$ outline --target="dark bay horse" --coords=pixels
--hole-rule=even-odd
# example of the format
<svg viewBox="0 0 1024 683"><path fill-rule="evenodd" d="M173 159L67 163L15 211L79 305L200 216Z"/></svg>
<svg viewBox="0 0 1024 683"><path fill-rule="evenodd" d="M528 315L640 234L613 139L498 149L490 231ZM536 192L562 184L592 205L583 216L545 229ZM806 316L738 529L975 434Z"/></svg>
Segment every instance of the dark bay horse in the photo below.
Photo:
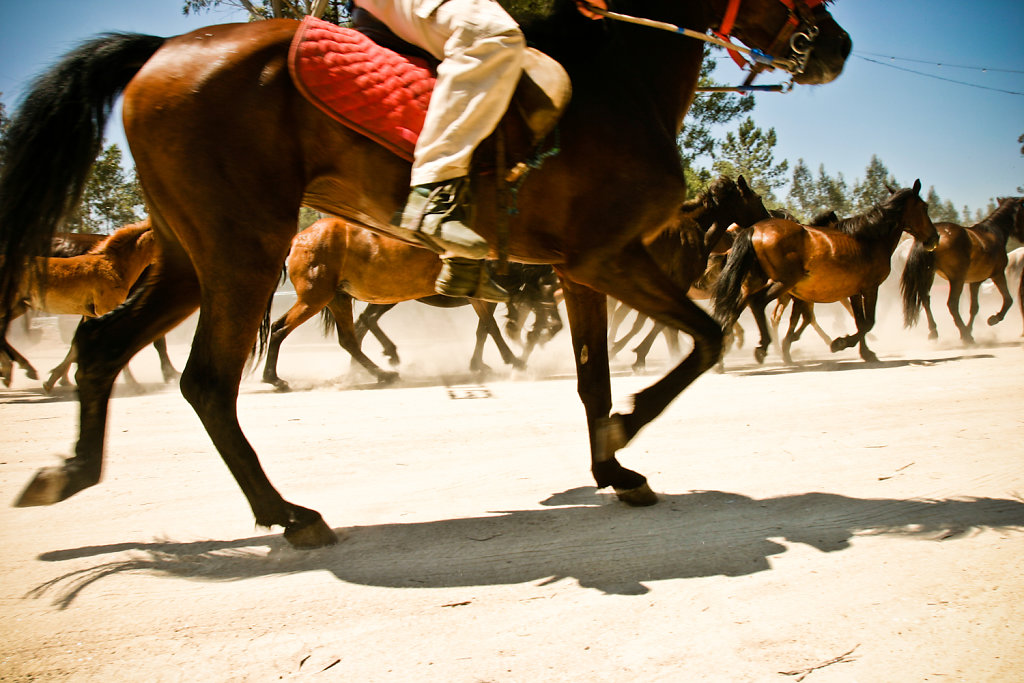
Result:
<svg viewBox="0 0 1024 683"><path fill-rule="evenodd" d="M647 248L658 265L689 298L694 300L707 299L707 286L717 275L720 259L713 259L727 252L731 246L734 226L747 227L770 216L760 197L749 186L741 174L736 180L723 176L713 181L706 191L681 206L674 221L654 237L646 241ZM677 355L679 347L677 330L656 321L648 334L634 350L636 357L633 366L634 371L641 371L645 366L646 357L659 334L664 334L673 355ZM638 313L632 329L613 344L610 353L616 354L639 329L648 317Z"/></svg>
<svg viewBox="0 0 1024 683"><path fill-rule="evenodd" d="M488 305L488 315L478 317L475 348L470 361L470 371L476 373L486 373L491 371L482 359L486 338L491 337L505 362L517 369L524 369L533 349L553 338L563 327L556 297L561 285L553 269L549 265L509 263L506 274L492 274L493 278L511 295L506 307L505 334L523 348L522 353L517 357L508 346L494 318L495 304ZM361 343L367 332L371 333L382 346L383 352L392 365L399 365L398 348L379 326L379 319L397 304L368 304L355 323L356 340ZM435 295L416 299L421 303L441 308L454 308L474 303L471 299ZM532 314L534 323L523 339L523 330L527 320Z"/></svg>
<svg viewBox="0 0 1024 683"><path fill-rule="evenodd" d="M341 218L331 216L320 219L294 237L286 262L287 276L295 288L296 302L271 327L262 381L283 390L290 388L277 374L277 363L281 345L291 332L317 313L324 311L330 316L325 321L336 328L339 344L364 368L381 383L390 383L398 378L397 373L380 368L361 350L361 340L367 329L383 336L375 321L393 305L400 302L425 299L443 307L463 306L467 300L435 296L434 284L442 266L441 257L430 251L365 229ZM481 300L469 300L478 316L477 345L471 360L471 370L483 371L483 343L488 334L493 339L505 363L521 369L525 365L508 347L493 316L496 306ZM368 302L374 308L360 316L363 329L357 329L353 321L353 299ZM391 341L384 336L385 352L396 361L398 356ZM507 282L514 292L523 283Z"/></svg>
<svg viewBox="0 0 1024 683"><path fill-rule="evenodd" d="M199 308L199 320L180 386L249 502L258 526L283 526L285 538L295 546L314 547L336 542L336 535L317 512L289 502L273 487L240 427L236 411L238 387L292 239L300 205L350 219L373 230L390 234L390 219L408 192L410 164L367 138L335 122L302 97L289 76L286 59L297 21L270 20L205 28L170 39L128 33L102 36L79 46L33 84L9 125L0 180L0 248L9 266L0 273L0 299L9 300L25 256L40 252L80 194L90 166L101 149L102 131L117 95L123 93L124 128L161 246L161 257L138 296L111 314L84 324L77 333L80 419L75 455L61 466L41 470L20 499L21 505L52 504L98 482L102 473L105 420L113 378L133 354ZM497 174L476 175L477 229L492 245L495 258L500 244L513 262L553 264L562 281L590 444L591 470L599 487L612 487L627 504L648 505L658 500L642 475L621 466L615 454L718 359L722 341L721 328L658 268L642 241L672 219L685 197L685 179L676 140L695 91L704 49L702 42L645 26L584 18L570 0L555 0L551 15L521 20L529 42L561 63L573 83L573 96L560 120L558 152L525 178L508 221L498 214ZM800 84L824 84L838 77L853 44L820 0L747 0L737 12L728 11L728 0L611 0L615 10L701 31L724 29L745 45L770 53L778 42L785 58L802 49L807 63L793 77ZM632 411L612 415L606 332L606 294L694 338L694 350L659 381L636 395ZM486 166L497 148L493 139L482 144L475 158ZM777 41L795 25L806 41ZM507 242L497 232L507 223Z"/></svg>
<svg viewBox="0 0 1024 683"><path fill-rule="evenodd" d="M833 352L859 344L860 355L867 362L877 362L877 357L866 345L866 335L873 326L878 288L890 273L890 260L903 230L921 242L925 249L933 248L939 239L927 212L927 205L919 196L920 180L912 188L896 189L885 202L862 214L840 221L833 227L806 226L787 219L773 218L758 223L739 234L716 286L714 300L715 313L723 323L731 324L737 317L746 299L758 293L765 304L786 293L794 297L794 304L832 303L849 297L857 328L857 333L833 340L831 348ZM795 316L782 346L785 360L789 364L789 347L795 339ZM806 308L804 314L814 315Z"/></svg>
<svg viewBox="0 0 1024 683"><path fill-rule="evenodd" d="M930 340L938 337L937 326L930 307L930 292L936 271L949 283L947 307L964 344L973 344L972 328L979 309L979 293L982 283L990 278L1002 297L1002 305L998 312L988 318L990 327L1002 321L1013 302L1008 285L1005 272L1008 263L1007 244L1010 235L1024 242L1024 197L998 198L998 206L988 217L973 226L965 227L950 222L940 222L935 225L939 235L938 246L932 251L927 251L918 243L911 248L901 279L905 323L908 328L916 325L922 306L927 317ZM965 284L969 285L970 303L968 322L964 322L959 309L960 299Z"/></svg>

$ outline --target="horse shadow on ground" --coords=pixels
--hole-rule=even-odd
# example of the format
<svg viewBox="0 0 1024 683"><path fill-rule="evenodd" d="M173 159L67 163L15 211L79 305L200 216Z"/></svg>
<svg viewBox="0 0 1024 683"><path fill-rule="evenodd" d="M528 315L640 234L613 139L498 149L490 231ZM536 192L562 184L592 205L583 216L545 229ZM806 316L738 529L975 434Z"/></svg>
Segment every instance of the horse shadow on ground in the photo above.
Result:
<svg viewBox="0 0 1024 683"><path fill-rule="evenodd" d="M863 499L817 492L758 499L735 493L710 491L663 495L659 506L628 510L612 496L587 487L552 495L538 509L499 511L480 517L350 527L336 530L345 540L333 547L309 551L292 550L280 535L271 534L227 541L176 542L169 540L81 547L44 553L39 559L50 563L119 553L123 557L66 573L33 589L27 597L54 596L54 604L65 609L88 586L108 576L128 572L211 581L240 580L255 577L328 570L343 582L377 587L428 588L535 583L543 585L567 578L607 594L641 595L649 591L645 582L715 576L740 576L771 570L770 557L786 552L788 544L806 544L824 553L847 550L853 537L887 535L944 542L989 530L1024 531L1024 499L973 498L934 500L910 499Z"/></svg>
<svg viewBox="0 0 1024 683"><path fill-rule="evenodd" d="M880 370L911 367L927 367L945 363L994 358L992 354L972 354L924 359L899 359L870 362L858 359L842 359L802 360L790 365L768 367L752 366L758 369L749 369L751 366L733 368L730 373L742 376L775 376L811 372L830 372L860 370Z"/></svg>

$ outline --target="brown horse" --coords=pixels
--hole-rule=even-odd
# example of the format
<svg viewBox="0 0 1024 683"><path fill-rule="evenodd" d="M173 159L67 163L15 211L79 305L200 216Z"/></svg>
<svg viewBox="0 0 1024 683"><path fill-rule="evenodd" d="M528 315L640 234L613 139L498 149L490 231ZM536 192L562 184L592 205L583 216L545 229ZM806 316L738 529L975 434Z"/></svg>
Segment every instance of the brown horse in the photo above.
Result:
<svg viewBox="0 0 1024 683"><path fill-rule="evenodd" d="M704 193L682 204L673 223L645 243L647 248L658 265L691 300L710 299L707 291L708 285L717 275L722 255L731 248L734 226L747 227L770 216L760 197L748 185L741 174L735 181L724 176L717 178ZM671 354L677 356L679 347L677 330L656 321L651 330L635 349L634 371L643 371L647 354L659 334L665 334ZM612 344L609 354L614 355L637 333L648 317L638 313L630 332ZM738 336L742 338L741 327Z"/></svg>
<svg viewBox="0 0 1024 683"><path fill-rule="evenodd" d="M59 233L53 237L49 257L72 257L81 255L92 251L106 239L107 235L95 233ZM165 382L175 381L180 375L175 368L168 354L166 338L161 337L153 341L153 346L159 357L161 372ZM127 382L132 385L138 386L127 365L123 374ZM67 372L70 367L69 363L60 379L60 383L66 386L70 384ZM143 271L129 292L129 296L145 277L146 271ZM52 388L54 379L52 371L47 386L43 387L48 391ZM71 330L71 337L73 340L74 330ZM62 336L64 331L62 325Z"/></svg>
<svg viewBox="0 0 1024 683"><path fill-rule="evenodd" d="M287 276L295 288L296 300L289 310L272 324L262 381L285 391L290 386L277 375L277 363L281 344L295 329L317 313L325 310L337 331L339 344L380 383L389 383L398 379L398 373L380 368L361 351L361 339L366 330L356 330L353 321L352 303L354 298L375 305L392 305L398 302L429 298L446 306L461 306L466 300L434 296L434 284L442 266L441 258L432 252L365 229L349 221L332 216L320 219L294 237L286 262ZM471 371L483 371L483 341L488 334L492 337L505 363L520 369L525 365L508 347L493 317L495 306L481 300L469 300L480 320L477 332L477 345L471 363ZM366 327L372 319L359 316ZM376 308L377 318L384 312Z"/></svg>
<svg viewBox="0 0 1024 683"><path fill-rule="evenodd" d="M14 265L44 245L81 191L113 102L123 92L124 127L163 253L142 292L114 314L86 322L78 333L80 429L74 457L58 467L43 469L20 498L23 505L54 503L100 481L106 417L112 379L134 353L199 308L199 320L180 386L248 500L259 526L284 526L286 540L297 546L320 546L337 540L318 512L287 502L269 481L239 425L236 409L238 386L294 234L295 218L302 203L389 234L391 217L407 195L410 164L369 139L336 122L300 96L287 70L287 53L298 22L271 20L206 28L170 39L132 34L106 35L81 45L33 84L8 128L0 187L0 249ZM658 501L642 475L620 466L615 454L718 359L722 329L658 268L643 243L672 219L685 197L685 179L676 140L694 94L704 50L701 41L627 22L591 21L577 12L572 0L555 0L550 15L520 18L528 41L562 64L572 81L574 94L560 120L557 151L520 184L511 215L499 214L497 173L476 173L477 230L512 261L553 264L562 281L590 443L591 470L599 487L611 486L627 503L645 505ZM820 0L747 0L725 27L728 0L612 0L616 11L702 31L729 27L735 39L769 54L777 42L801 84L827 83L839 75L853 44ZM692 337L695 350L658 382L635 396L633 411L613 415L606 335L606 294ZM521 125L511 127L508 146L486 140L476 152L477 170L493 169L496 146L505 148L515 163L524 136ZM11 299L11 271L0 272L0 299ZM775 40L794 29L801 40Z"/></svg>
<svg viewBox="0 0 1024 683"><path fill-rule="evenodd" d="M997 207L986 219L968 228L953 223L941 222L935 226L939 234L938 246L930 253L916 243L911 250L901 278L905 325L910 328L917 323L922 305L927 317L930 340L938 337L937 326L930 307L930 293L935 273L939 273L949 284L947 307L964 344L974 344L972 328L979 309L979 290L984 281L991 279L1002 297L1002 306L998 312L988 318L990 327L1002 321L1013 302L1006 279L1008 237L1012 236L1024 241L1024 197L999 198ZM960 298L965 284L969 284L970 298L969 319L964 323L959 308Z"/></svg>
<svg viewBox="0 0 1024 683"><path fill-rule="evenodd" d="M53 314L68 314L91 318L106 314L124 302L140 275L152 262L156 253L156 240L148 220L119 229L109 236L101 236L86 253L68 257L36 257L36 268L24 272L15 305L3 313L4 325L31 310ZM37 374L25 357L13 348L4 337L0 342L0 352L10 357L32 376ZM43 386L48 393L57 380L65 375L74 358L73 345L66 358L55 368ZM59 252L67 253L70 240L64 238L56 246ZM90 238L77 240L79 248L94 240ZM8 374L3 380L9 386L11 378Z"/></svg>
<svg viewBox="0 0 1024 683"><path fill-rule="evenodd" d="M730 325L738 316L744 301L743 290L747 287L746 300L757 295L760 307L786 293L803 303L830 303L849 297L857 328L857 333L832 341L833 352L859 344L861 357L867 362L876 362L878 357L866 346L866 334L873 327L878 288L890 273L890 259L904 230L922 243L925 249L933 248L939 239L927 212L927 205L919 196L920 180L911 188L894 191L885 202L862 214L840 221L833 227L805 226L787 219L773 218L760 222L739 234L716 286L714 301L716 316ZM796 338L795 316L782 346L785 361L790 364L789 347Z"/></svg>

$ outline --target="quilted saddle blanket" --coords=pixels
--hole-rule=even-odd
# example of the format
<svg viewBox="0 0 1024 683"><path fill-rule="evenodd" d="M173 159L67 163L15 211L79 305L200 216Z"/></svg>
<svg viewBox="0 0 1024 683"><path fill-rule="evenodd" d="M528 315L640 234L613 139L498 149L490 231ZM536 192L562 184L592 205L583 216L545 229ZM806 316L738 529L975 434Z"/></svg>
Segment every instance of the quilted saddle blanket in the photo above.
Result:
<svg viewBox="0 0 1024 683"><path fill-rule="evenodd" d="M423 124L435 81L435 75L424 59L403 55L381 46L362 33L308 16L303 19L290 47L289 68L294 82L303 95L329 116L384 146L401 157L410 160Z"/></svg>

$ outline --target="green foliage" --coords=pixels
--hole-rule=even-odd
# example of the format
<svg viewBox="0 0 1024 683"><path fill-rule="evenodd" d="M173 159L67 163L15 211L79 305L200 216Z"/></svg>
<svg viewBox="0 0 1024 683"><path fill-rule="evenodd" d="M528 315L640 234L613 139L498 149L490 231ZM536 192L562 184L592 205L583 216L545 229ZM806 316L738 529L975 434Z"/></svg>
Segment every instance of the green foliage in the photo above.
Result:
<svg viewBox="0 0 1024 683"><path fill-rule="evenodd" d="M251 21L273 18L290 18L297 19L311 14L317 3L313 0L184 0L183 11L184 15L197 14L220 7L228 7L246 11ZM340 0L330 0L321 18L339 24L348 19L347 2Z"/></svg>
<svg viewBox="0 0 1024 683"><path fill-rule="evenodd" d="M853 213L858 214L869 210L877 204L885 201L890 195L889 188L898 188L899 184L877 155L873 155L865 171L864 180L856 182L853 189L852 206Z"/></svg>
<svg viewBox="0 0 1024 683"><path fill-rule="evenodd" d="M86 185L81 203L68 219L65 229L73 232L96 233L108 233L124 225L139 221L145 214L145 206L138 180L133 173L131 178L127 177L122 166L122 152L116 144L111 144L103 152L94 165Z"/></svg>
<svg viewBox="0 0 1024 683"><path fill-rule="evenodd" d="M957 222L959 217L956 209L951 200L942 201L935 190L934 186L929 188L926 198L929 216L933 222Z"/></svg>
<svg viewBox="0 0 1024 683"><path fill-rule="evenodd" d="M713 169L716 174L735 178L743 174L752 189L760 195L767 208L776 208L780 205L772 190L785 184L788 167L788 161L775 162L773 151L777 141L774 127L764 131L756 126L752 118L748 116L739 126L736 132L728 132L721 144L720 156L713 164Z"/></svg>
<svg viewBox="0 0 1024 683"><path fill-rule="evenodd" d="M10 119L6 112L4 103L0 100L0 169L3 169L5 155L4 150L6 135L7 130L10 124ZM0 92L0 96L2 96L2 92Z"/></svg>
<svg viewBox="0 0 1024 683"><path fill-rule="evenodd" d="M826 173L823 163L819 165L818 174L816 179L811 173L804 160L800 158L794 167L788 195L789 202L786 208L800 219L808 221L822 213L834 210L839 217L847 217L850 213L849 190L842 173L835 178Z"/></svg>
<svg viewBox="0 0 1024 683"><path fill-rule="evenodd" d="M726 124L753 110L755 102L753 97L718 92L697 94L687 114L682 131L678 138L678 144L686 167L693 167L695 159L702 156L714 158L719 144L712 133L711 127ZM714 87L724 85L711 78L715 67L714 60L708 59L706 54L701 69L701 73L698 82L698 87ZM701 176L702 170L696 169L695 173Z"/></svg>

